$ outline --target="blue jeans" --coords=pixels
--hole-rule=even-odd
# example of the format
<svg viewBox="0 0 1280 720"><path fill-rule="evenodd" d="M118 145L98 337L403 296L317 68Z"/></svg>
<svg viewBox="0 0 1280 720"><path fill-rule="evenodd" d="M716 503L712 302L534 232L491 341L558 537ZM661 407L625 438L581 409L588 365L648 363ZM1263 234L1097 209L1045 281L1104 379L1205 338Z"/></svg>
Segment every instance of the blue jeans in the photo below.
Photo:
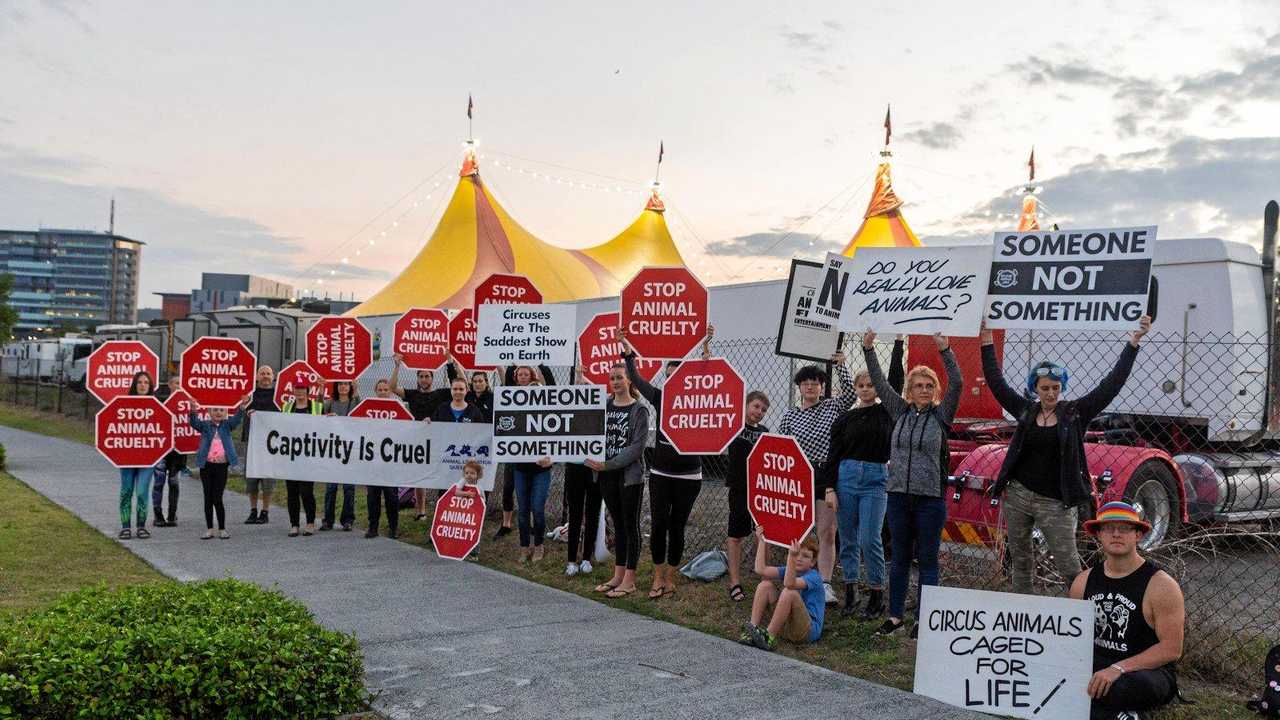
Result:
<svg viewBox="0 0 1280 720"><path fill-rule="evenodd" d="M354 523L355 515L355 501L356 489L355 485L347 484L328 483L326 487L323 502L323 512L322 523L333 526L337 500L337 492L341 489L343 499L341 513L339 517L339 523L345 525Z"/></svg>
<svg viewBox="0 0 1280 720"><path fill-rule="evenodd" d="M865 564L866 582L870 588L883 588L885 569L882 533L887 503L886 488L886 465L846 459L839 463L836 492L838 500L837 520L840 538L839 555L846 584L857 582L860 576L859 559Z"/></svg>
<svg viewBox="0 0 1280 720"><path fill-rule="evenodd" d="M517 519L520 547L530 546L530 533L535 547L543 544L546 523L545 510L551 479L550 469L540 469L535 473L514 468L513 473L517 506ZM530 516L532 516L532 528L530 524Z"/></svg>
<svg viewBox="0 0 1280 720"><path fill-rule="evenodd" d="M938 557L942 531L948 513L944 498L889 492L887 510L893 554L890 571L890 599L889 616L896 618L903 618L913 553L918 563L920 586L938 585L939 569Z"/></svg>
<svg viewBox="0 0 1280 720"><path fill-rule="evenodd" d="M154 471L152 467L143 468L120 468L121 483L119 498L119 514L122 528L131 528L131 510L136 513L137 526L141 528L145 527L148 513L150 487Z"/></svg>

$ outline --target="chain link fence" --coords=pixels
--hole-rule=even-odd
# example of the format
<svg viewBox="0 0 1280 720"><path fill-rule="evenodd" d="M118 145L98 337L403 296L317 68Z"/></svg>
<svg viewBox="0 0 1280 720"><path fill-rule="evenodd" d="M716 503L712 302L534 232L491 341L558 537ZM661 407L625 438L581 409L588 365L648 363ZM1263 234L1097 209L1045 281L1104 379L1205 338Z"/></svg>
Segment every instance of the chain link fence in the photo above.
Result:
<svg viewBox="0 0 1280 720"><path fill-rule="evenodd" d="M1180 583L1186 600L1187 630L1181 672L1197 679L1252 689L1268 648L1280 640L1280 443L1265 430L1274 400L1268 379L1274 357L1265 336L1155 332L1145 339L1128 383L1091 427L1087 440L1088 465L1097 482L1098 501L1122 498L1136 503L1157 531L1145 552ZM951 440L953 474L966 478L948 501L950 515L942 547L942 582L946 585L1009 591L1001 505L992 506L982 492L1000 465L995 447L1007 441L1012 429L986 389L977 339L955 339L953 344L964 380L961 407ZM1064 398L1077 399L1097 386L1117 362L1125 338L1119 333L1050 333L1011 331L997 334L997 345L1007 383L1021 391L1029 370L1044 359L1057 362L1070 370ZM748 390L763 390L772 402L764 423L772 429L796 399L791 377L804 363L775 355L773 337L712 341L713 355L727 358L746 380ZM686 531L686 557L724 545L728 511L725 456L703 458L704 479ZM0 381L0 401L90 421L100 405L92 397L54 379L9 376ZM1068 579L1058 576L1040 538L1036 585L1040 593L1061 594ZM928 337L913 337L908 340L907 365L928 364L941 370L935 345ZM557 466L547 507L549 526L563 520L563 474ZM362 396L372 396L373 382L390 374L391 361L383 358L358 383ZM846 338L849 367L855 372L864 366L859 339ZM1081 533L1079 545L1086 564L1097 560L1095 545ZM890 342L876 343L882 366L888 366ZM650 522L646 492L643 532L647 544ZM749 537L742 556L748 566L755 550ZM411 387L416 381L413 372L403 372L399 383ZM568 382L569 368L556 368L557 381ZM445 385L445 372L436 373L435 386ZM837 567L833 581L843 583L845 574Z"/></svg>

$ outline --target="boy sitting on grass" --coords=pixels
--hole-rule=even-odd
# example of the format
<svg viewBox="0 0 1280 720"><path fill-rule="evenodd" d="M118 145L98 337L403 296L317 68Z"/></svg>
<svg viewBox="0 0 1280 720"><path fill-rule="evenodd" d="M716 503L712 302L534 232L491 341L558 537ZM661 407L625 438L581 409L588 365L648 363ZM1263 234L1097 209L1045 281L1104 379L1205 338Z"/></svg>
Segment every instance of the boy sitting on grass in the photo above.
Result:
<svg viewBox="0 0 1280 720"><path fill-rule="evenodd" d="M746 624L738 642L769 651L775 650L779 636L798 644L815 642L820 637L824 621L825 595L822 579L816 567L819 543L811 536L788 547L787 564L781 567L766 567L767 545L761 528L757 526L754 571L761 579L755 590L750 623ZM771 605L773 609L766 627L762 625Z"/></svg>

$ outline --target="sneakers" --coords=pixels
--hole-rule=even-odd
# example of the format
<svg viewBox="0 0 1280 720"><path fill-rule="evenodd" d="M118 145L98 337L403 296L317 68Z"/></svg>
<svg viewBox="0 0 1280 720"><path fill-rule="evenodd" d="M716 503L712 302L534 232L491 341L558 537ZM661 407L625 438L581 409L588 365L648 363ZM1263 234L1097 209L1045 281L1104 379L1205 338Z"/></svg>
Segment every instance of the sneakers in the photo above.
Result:
<svg viewBox="0 0 1280 720"><path fill-rule="evenodd" d="M565 575L570 577L575 576L578 572L578 565L571 562L567 564L565 570Z"/></svg>
<svg viewBox="0 0 1280 720"><path fill-rule="evenodd" d="M325 532L330 531L334 528L331 522L322 522L318 529L320 531Z"/></svg>
<svg viewBox="0 0 1280 720"><path fill-rule="evenodd" d="M269 516L268 511L264 509L258 515L257 524L268 524L269 520Z"/></svg>
<svg viewBox="0 0 1280 720"><path fill-rule="evenodd" d="M829 606L837 604L837 596L830 582L825 580L823 584L825 596L825 604Z"/></svg>
<svg viewBox="0 0 1280 720"><path fill-rule="evenodd" d="M505 526L500 526L494 535L494 539L499 539L511 533L513 528Z"/></svg>
<svg viewBox="0 0 1280 720"><path fill-rule="evenodd" d="M750 646L754 644L754 634L756 627L750 623L743 623L742 630L737 641L740 644Z"/></svg>
<svg viewBox="0 0 1280 720"><path fill-rule="evenodd" d="M776 649L777 643L776 637L772 636L767 629L756 626L752 626L752 643L754 647L768 652L772 652Z"/></svg>
<svg viewBox="0 0 1280 720"><path fill-rule="evenodd" d="M533 549L531 556L531 560L536 563L541 562L545 556L545 550L543 545L536 545Z"/></svg>
<svg viewBox="0 0 1280 720"><path fill-rule="evenodd" d="M370 529L365 532L363 536L367 539L370 539L378 537L378 532L374 530Z"/></svg>
<svg viewBox="0 0 1280 720"><path fill-rule="evenodd" d="M260 523L259 517L259 513L257 508L251 508L248 518L244 522L244 524L250 524L248 525L256 524ZM265 517L265 512L263 514Z"/></svg>
<svg viewBox="0 0 1280 720"><path fill-rule="evenodd" d="M578 567L578 572L581 574L588 574L592 573L593 569L591 562L587 560L582 560Z"/></svg>
<svg viewBox="0 0 1280 720"><path fill-rule="evenodd" d="M219 532L219 538L225 540L231 537L229 533L224 529Z"/></svg>
<svg viewBox="0 0 1280 720"><path fill-rule="evenodd" d="M888 636L902 629L905 625L905 621L899 621L895 623L892 619L886 619L877 629L875 634L879 636Z"/></svg>
<svg viewBox="0 0 1280 720"><path fill-rule="evenodd" d="M352 529L352 522L345 522L340 525L343 532L350 532Z"/></svg>
<svg viewBox="0 0 1280 720"><path fill-rule="evenodd" d="M473 551L465 557L465 561L478 563L480 558L479 559L478 551Z"/></svg>

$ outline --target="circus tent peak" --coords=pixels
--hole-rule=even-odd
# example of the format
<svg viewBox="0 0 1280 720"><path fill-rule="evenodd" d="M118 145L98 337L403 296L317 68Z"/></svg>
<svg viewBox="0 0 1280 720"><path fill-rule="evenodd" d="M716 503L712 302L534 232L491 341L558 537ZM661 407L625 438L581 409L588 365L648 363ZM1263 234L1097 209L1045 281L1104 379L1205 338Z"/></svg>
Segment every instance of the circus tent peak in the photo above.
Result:
<svg viewBox="0 0 1280 720"><path fill-rule="evenodd" d="M612 292L613 274L581 251L563 249L540 240L516 222L498 202L482 180L474 151L469 146L459 172L460 177L447 206L426 244L400 274L367 300L346 314L354 316L397 314L414 307L462 308L471 306L475 288L492 273L513 273L528 276L542 294L546 303L597 297Z"/></svg>
<svg viewBox="0 0 1280 720"><path fill-rule="evenodd" d="M900 212L903 202L893 190L890 166L889 162L881 162L877 168L874 188L862 223L842 252L845 256L853 256L861 247L920 247L921 243Z"/></svg>
<svg viewBox="0 0 1280 720"><path fill-rule="evenodd" d="M647 266L682 266L686 264L674 242L664 216L665 206L656 187L654 187L644 209L629 226L612 239L602 244L582 249L581 253L609 272L610 280L601 287L606 295L617 294L636 272Z"/></svg>

